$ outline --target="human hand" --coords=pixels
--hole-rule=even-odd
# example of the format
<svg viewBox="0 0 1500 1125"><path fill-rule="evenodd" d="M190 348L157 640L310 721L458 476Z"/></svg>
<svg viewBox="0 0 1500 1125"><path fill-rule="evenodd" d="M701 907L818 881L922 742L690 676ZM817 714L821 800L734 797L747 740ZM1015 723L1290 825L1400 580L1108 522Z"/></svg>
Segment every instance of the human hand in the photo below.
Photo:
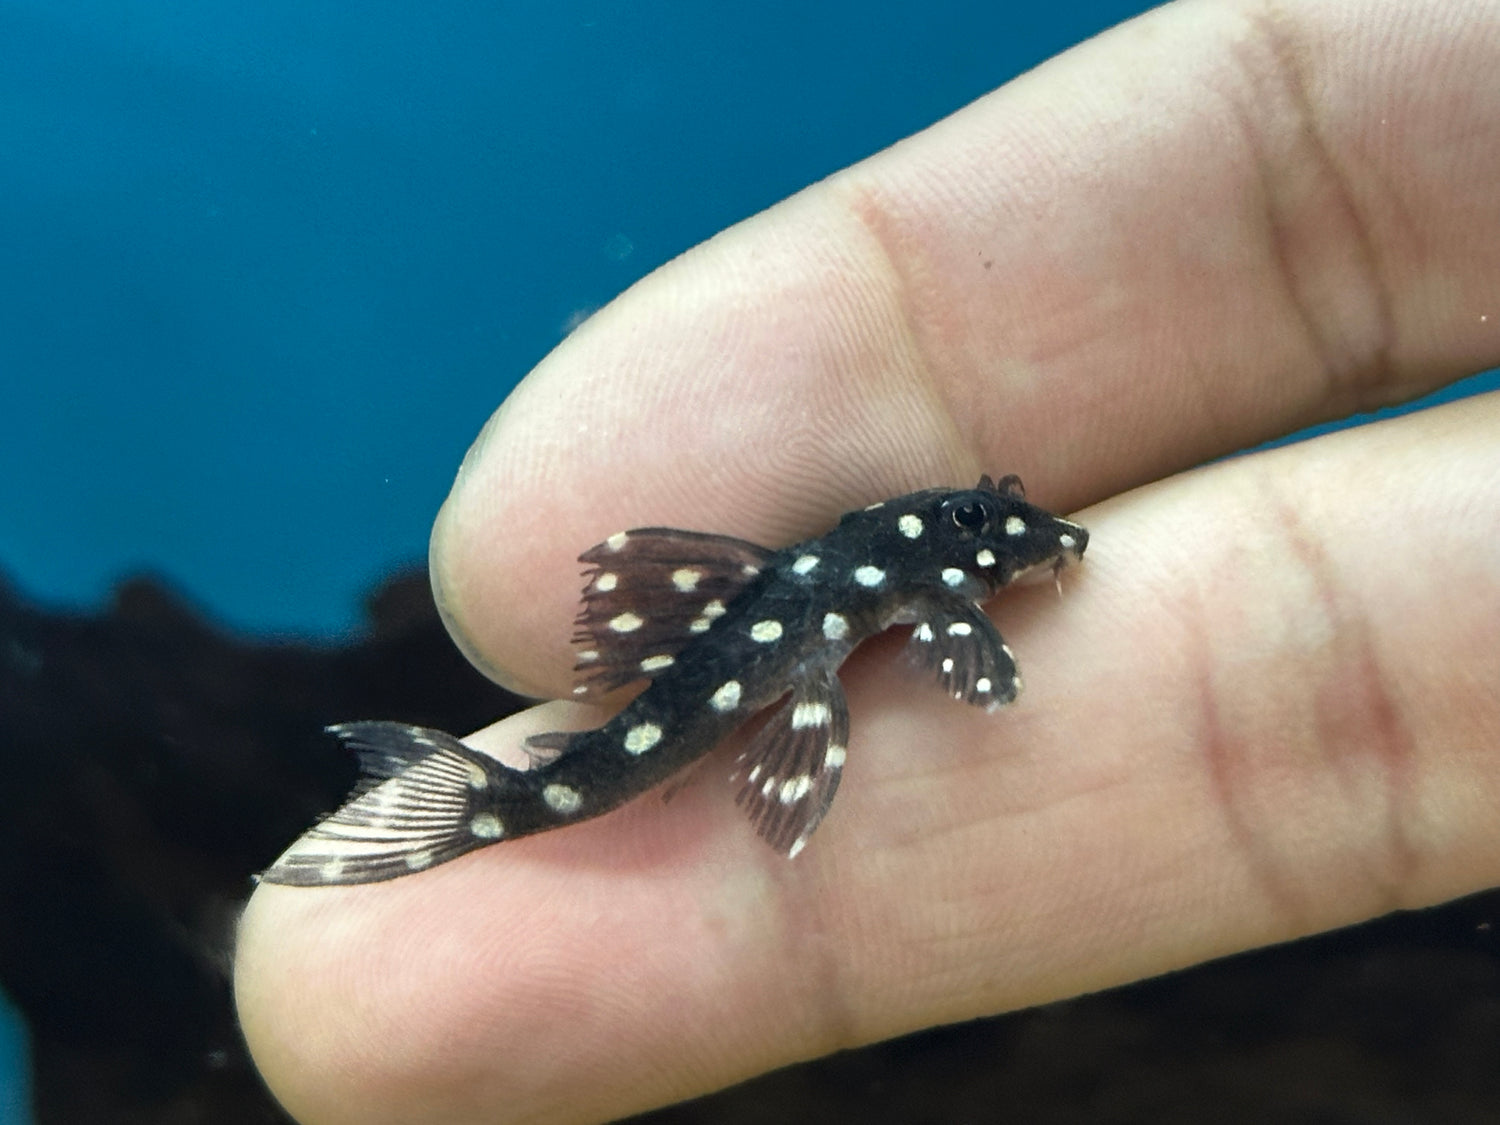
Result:
<svg viewBox="0 0 1500 1125"><path fill-rule="evenodd" d="M1019 703L993 716L964 708L902 674L889 641L872 642L845 665L853 732L843 788L828 820L794 863L760 844L709 766L668 808L646 799L597 821L493 848L409 879L350 889L259 888L241 930L236 984L246 1036L272 1088L304 1122L597 1121L709 1090L786 1063L914 1029L1068 996L1405 907L1431 903L1500 882L1500 402L1495 394L1184 474L1192 465L1321 420L1422 394L1500 360L1500 15L1492 4L1312 1L1271 7L1176 3L1082 46L914 138L735 228L657 273L587 322L513 393L472 451L433 534L433 574L466 650L513 686L554 697L568 692L577 551L625 525L668 524L781 544L818 531L844 510L913 488L1017 471L1039 504L1080 513L1092 543L1059 604L1048 590L1010 592L993 606L1029 684ZM546 704L482 731L475 744L512 755L524 734L557 727L569 704Z"/></svg>

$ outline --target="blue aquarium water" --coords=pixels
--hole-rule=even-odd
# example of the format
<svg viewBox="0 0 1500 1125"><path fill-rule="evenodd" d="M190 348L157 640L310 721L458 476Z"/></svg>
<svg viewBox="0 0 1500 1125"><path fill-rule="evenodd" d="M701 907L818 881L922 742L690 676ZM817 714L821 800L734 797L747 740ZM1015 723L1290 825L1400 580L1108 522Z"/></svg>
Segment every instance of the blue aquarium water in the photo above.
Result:
<svg viewBox="0 0 1500 1125"><path fill-rule="evenodd" d="M329 635L357 620L360 594L394 564L423 559L427 529L467 445L506 392L578 319L655 266L745 216L941 117L1051 54L1148 6L1138 0L1039 6L972 0L771 2L748 5L536 1L451 7L379 0L354 6L274 0L120 4L83 0L9 0L0 7L0 564L25 591L54 602L96 604L124 571L162 572L215 615L249 629Z"/></svg>
<svg viewBox="0 0 1500 1125"><path fill-rule="evenodd" d="M0 991L0 1125L26 1125L30 1120L28 1109L29 1085L26 1068L28 1059L25 1030L18 1014L10 1004L3 991Z"/></svg>
<svg viewBox="0 0 1500 1125"><path fill-rule="evenodd" d="M161 572L218 617L245 628L327 636L356 621L360 594L393 565L423 559L427 530L466 446L506 391L584 314L660 263L729 224L941 117L1064 47L1149 6L1140 0L1044 5L971 0L774 2L749 5L529 2L444 8L379 0L354 7L275 0L122 5L81 0L6 0L0 11L0 572L49 602L96 605L124 572Z"/></svg>

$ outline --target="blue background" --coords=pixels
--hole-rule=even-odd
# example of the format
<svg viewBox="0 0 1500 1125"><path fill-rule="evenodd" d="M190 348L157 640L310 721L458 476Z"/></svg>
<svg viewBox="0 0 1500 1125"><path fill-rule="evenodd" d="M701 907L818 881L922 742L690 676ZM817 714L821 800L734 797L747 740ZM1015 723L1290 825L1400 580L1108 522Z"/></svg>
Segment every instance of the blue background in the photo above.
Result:
<svg viewBox="0 0 1500 1125"><path fill-rule="evenodd" d="M26 592L52 602L97 604L123 571L158 570L231 625L296 634L330 634L357 622L360 594L396 563L424 559L427 530L466 447L509 388L564 335L570 323L670 257L814 180L912 133L1070 44L1149 6L1125 1L1039 8L986 2L689 4L664 2L447 4L195 0L192 4L0 0L0 564Z"/></svg>
<svg viewBox="0 0 1500 1125"><path fill-rule="evenodd" d="M357 623L361 594L395 565L423 559L429 524L468 443L507 390L583 315L671 256L811 182L932 122L1061 49L1149 6L1136 1L1010 5L987 0L723 4L528 1L508 4L198 0L191 4L0 0L0 567L28 593L57 604L97 604L120 575L145 568L169 577L219 619L246 630L328 637ZM0 1067L0 1122L23 1120L20 1084ZM23 1035L0 1003L0 1057L19 1058Z"/></svg>

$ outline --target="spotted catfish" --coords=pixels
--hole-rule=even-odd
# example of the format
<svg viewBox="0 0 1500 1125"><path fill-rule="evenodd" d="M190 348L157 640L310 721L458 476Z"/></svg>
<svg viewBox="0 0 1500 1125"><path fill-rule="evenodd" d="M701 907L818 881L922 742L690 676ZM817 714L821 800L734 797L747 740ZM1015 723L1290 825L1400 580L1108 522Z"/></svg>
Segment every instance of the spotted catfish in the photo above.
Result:
<svg viewBox="0 0 1500 1125"><path fill-rule="evenodd" d="M851 512L825 535L776 552L726 536L652 527L619 533L580 557L588 567L578 635L576 698L592 699L641 680L651 682L611 720L598 729L533 735L525 744L532 767L514 770L441 731L388 722L352 722L329 728L359 753L366 779L350 801L303 836L261 877L267 882L306 885L375 882L423 869L495 842L547 831L604 813L678 774L759 710L782 701L737 759L738 798L761 836L790 857L797 856L829 809L845 762L850 720L836 670L862 639L899 624L913 625L907 649L953 698L991 710L1014 699L1021 687L1011 651L978 605L1025 573L1053 571L1081 557L1088 539L1085 529L1027 503L1018 478L984 479L973 490L925 490Z"/></svg>

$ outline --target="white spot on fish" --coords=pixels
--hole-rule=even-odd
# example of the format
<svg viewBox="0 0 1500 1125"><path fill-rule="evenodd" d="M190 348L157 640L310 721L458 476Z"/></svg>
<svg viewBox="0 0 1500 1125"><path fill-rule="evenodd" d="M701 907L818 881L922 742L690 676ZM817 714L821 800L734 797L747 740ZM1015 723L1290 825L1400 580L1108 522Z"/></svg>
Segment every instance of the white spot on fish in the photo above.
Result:
<svg viewBox="0 0 1500 1125"><path fill-rule="evenodd" d="M689 631L695 634L703 633L711 627L712 621L709 617L701 616L689 623Z"/></svg>
<svg viewBox="0 0 1500 1125"><path fill-rule="evenodd" d="M1013 515L1006 518L1004 525L1005 534L1012 537L1025 535L1028 529L1024 520L1018 516Z"/></svg>
<svg viewBox="0 0 1500 1125"><path fill-rule="evenodd" d="M425 849L408 853L404 858L406 866L413 871L421 870L431 866L434 860L434 855L431 850Z"/></svg>
<svg viewBox="0 0 1500 1125"><path fill-rule="evenodd" d="M609 592L615 589L618 583L618 575L611 572L606 572L598 576L594 583L595 590L602 592Z"/></svg>
<svg viewBox="0 0 1500 1125"><path fill-rule="evenodd" d="M1074 536L1064 533L1059 536L1058 541L1060 546L1066 550L1072 550L1076 545L1076 540Z"/></svg>
<svg viewBox="0 0 1500 1125"><path fill-rule="evenodd" d="M825 751L823 764L825 769L841 769L846 761L846 747L836 744L830 744Z"/></svg>
<svg viewBox="0 0 1500 1125"><path fill-rule="evenodd" d="M609 629L619 633L626 633L634 631L640 628L644 622L642 618L635 614L627 611L616 616L609 621Z"/></svg>
<svg viewBox="0 0 1500 1125"><path fill-rule="evenodd" d="M729 680L718 688L710 700L710 704L715 711L726 713L738 707L741 697L742 688L739 680Z"/></svg>
<svg viewBox="0 0 1500 1125"><path fill-rule="evenodd" d="M913 514L904 514L897 521L898 528L902 535L910 539L917 539L923 534L924 528L923 521L917 516Z"/></svg>
<svg viewBox="0 0 1500 1125"><path fill-rule="evenodd" d="M759 574L759 567L749 564L742 565L742 574L746 577L753 577Z"/></svg>
<svg viewBox="0 0 1500 1125"><path fill-rule="evenodd" d="M550 808L559 813L566 815L574 813L581 807L582 799L578 791L566 785L555 783L546 786L543 791L543 799Z"/></svg>
<svg viewBox="0 0 1500 1125"><path fill-rule="evenodd" d="M805 797L812 787L813 780L807 773L783 782L780 789L779 798L782 804L791 804Z"/></svg>
<svg viewBox="0 0 1500 1125"><path fill-rule="evenodd" d="M587 684L577 684L572 689L572 694L576 696L582 696L588 693L589 688Z"/></svg>
<svg viewBox="0 0 1500 1125"><path fill-rule="evenodd" d="M663 733L660 727L653 723L647 722L632 727L625 736L623 744L625 750L633 755L640 755L651 749L660 742Z"/></svg>
<svg viewBox="0 0 1500 1125"><path fill-rule="evenodd" d="M477 763L465 761L465 766L468 784L472 789L482 790L488 787L488 776L482 766Z"/></svg>
<svg viewBox="0 0 1500 1125"><path fill-rule="evenodd" d="M951 658L944 658L942 661L942 671L946 674L951 674L954 668L955 661Z"/></svg>
<svg viewBox="0 0 1500 1125"><path fill-rule="evenodd" d="M617 552L623 548L627 541L629 535L625 532L619 532L609 537L606 541L607 548L612 551Z"/></svg>
<svg viewBox="0 0 1500 1125"><path fill-rule="evenodd" d="M843 615L833 612L827 612L824 617L822 625L822 631L826 639L833 640L842 640L849 634L849 625L847 620Z"/></svg>
<svg viewBox="0 0 1500 1125"><path fill-rule="evenodd" d="M992 551L986 548L977 552L976 557L976 564L982 567L986 568L994 566L996 562L996 558Z"/></svg>
<svg viewBox="0 0 1500 1125"><path fill-rule="evenodd" d="M345 861L341 858L335 858L323 864L319 871L320 877L329 882L336 882L342 874L345 867Z"/></svg>
<svg viewBox="0 0 1500 1125"><path fill-rule="evenodd" d="M865 565L856 569L853 573L854 580L862 586L869 588L875 588L881 585L885 578L885 572L881 569L871 565Z"/></svg>
<svg viewBox="0 0 1500 1125"><path fill-rule="evenodd" d="M576 657L576 662L580 664L585 664L594 662L598 660L600 655L597 650L585 650L579 652Z"/></svg>
<svg viewBox="0 0 1500 1125"><path fill-rule="evenodd" d="M934 639L934 633L929 623L923 622L916 627L913 635L918 642L929 643Z"/></svg>
<svg viewBox="0 0 1500 1125"><path fill-rule="evenodd" d="M702 571L695 568L685 567L674 571L672 575L672 583L677 590L684 593L693 591L702 577Z"/></svg>
<svg viewBox="0 0 1500 1125"><path fill-rule="evenodd" d="M1012 677L1011 684L1011 689L1013 694L1019 694L1022 689L1022 682L1020 677L1017 675Z"/></svg>
<svg viewBox="0 0 1500 1125"><path fill-rule="evenodd" d="M948 587L956 587L962 584L966 577L965 573L959 569L950 567L942 570L941 575L942 580Z"/></svg>
<svg viewBox="0 0 1500 1125"><path fill-rule="evenodd" d="M726 611L724 604L720 599L713 599L704 605L701 611L701 615L710 619L716 618L722 616Z"/></svg>
<svg viewBox="0 0 1500 1125"><path fill-rule="evenodd" d="M990 679L986 677L981 677L975 681L975 691L982 693L987 693L991 691L992 683Z"/></svg>
<svg viewBox="0 0 1500 1125"><path fill-rule="evenodd" d="M879 501L866 506L863 510L866 511L872 511L880 509L884 507L886 501Z"/></svg>
<svg viewBox="0 0 1500 1125"><path fill-rule="evenodd" d="M503 826L498 817L492 813L482 812L474 816L469 823L469 830L473 836L484 839L499 839L503 833Z"/></svg>
<svg viewBox="0 0 1500 1125"><path fill-rule="evenodd" d="M969 636L973 632L972 627L969 623L961 621L955 621L948 625L946 631L949 636Z"/></svg>
<svg viewBox="0 0 1500 1125"><path fill-rule="evenodd" d="M796 705L791 718L791 725L793 729L803 729L808 727L826 725L831 720L831 711L828 705L822 702L804 702Z"/></svg>
<svg viewBox="0 0 1500 1125"><path fill-rule="evenodd" d="M806 575L816 568L820 560L818 556L808 554L800 556L793 564L792 567L793 572L799 575Z"/></svg>
<svg viewBox="0 0 1500 1125"><path fill-rule="evenodd" d="M640 661L639 668L645 672L654 672L672 666L675 661L673 656L668 654L658 654L646 658Z"/></svg>
<svg viewBox="0 0 1500 1125"><path fill-rule="evenodd" d="M764 619L753 624L750 630L750 635L753 640L762 643L770 643L779 639L783 633L783 626L779 621L772 619Z"/></svg>

